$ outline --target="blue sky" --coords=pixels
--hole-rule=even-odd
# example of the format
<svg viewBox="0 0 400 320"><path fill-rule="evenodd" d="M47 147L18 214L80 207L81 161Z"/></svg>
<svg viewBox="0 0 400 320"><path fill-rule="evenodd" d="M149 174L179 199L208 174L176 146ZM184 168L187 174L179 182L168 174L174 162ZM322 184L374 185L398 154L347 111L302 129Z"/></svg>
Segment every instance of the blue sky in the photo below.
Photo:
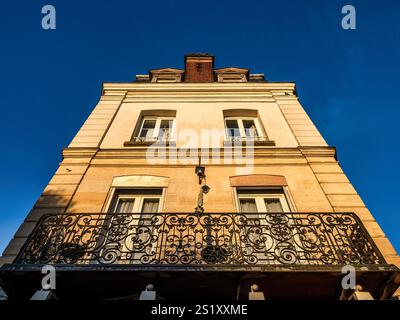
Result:
<svg viewBox="0 0 400 320"><path fill-rule="evenodd" d="M400 61L400 1L371 0L355 1L313 0L211 1L85 1L39 1L27 0L2 3L0 17L0 109L0 144L2 148L0 160L0 250L1 252L54 173L61 158L61 149L67 145L98 101L102 82L117 82L132 81L136 74L147 73L148 69L160 67L183 67L183 54L191 52L208 52L216 55L216 67L232 66L249 67L253 73L264 73L269 81L295 81L302 104L329 143L338 148L338 158L345 172L396 248L400 251L400 213L397 207L400 176L398 164L400 146L398 128L400 118L399 87ZM41 7L46 4L55 5L57 12L57 30L46 31L41 28ZM346 4L353 4L357 11L357 30L343 30L341 26L341 7Z"/></svg>

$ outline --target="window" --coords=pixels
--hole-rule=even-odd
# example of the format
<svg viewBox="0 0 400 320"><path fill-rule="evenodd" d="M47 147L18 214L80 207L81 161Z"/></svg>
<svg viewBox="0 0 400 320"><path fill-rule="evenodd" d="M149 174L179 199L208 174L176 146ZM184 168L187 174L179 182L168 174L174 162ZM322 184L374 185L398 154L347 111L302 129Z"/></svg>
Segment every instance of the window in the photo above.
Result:
<svg viewBox="0 0 400 320"><path fill-rule="evenodd" d="M247 79L245 74L235 73L227 73L223 74L218 74L217 79L218 82L247 82Z"/></svg>
<svg viewBox="0 0 400 320"><path fill-rule="evenodd" d="M110 208L110 211L114 213L154 213L159 212L162 193L162 189L122 189L115 191L114 198Z"/></svg>
<svg viewBox="0 0 400 320"><path fill-rule="evenodd" d="M232 140L241 140L252 139L256 140L261 137L262 131L259 122L257 118L250 118L230 117L226 117L225 122L227 137Z"/></svg>
<svg viewBox="0 0 400 320"><path fill-rule="evenodd" d="M168 141L172 140L174 136L175 124L175 118L171 117L147 117L147 116L143 118L140 128L138 136L141 140L148 141Z"/></svg>
<svg viewBox="0 0 400 320"><path fill-rule="evenodd" d="M270 220L275 213L282 213L291 211L286 197L283 188L273 188L269 189L241 189L237 190L239 210L246 218L246 222L241 231L241 247L248 257L252 259L252 263L269 264L279 263L280 259L285 258L285 249L295 253L296 248L295 237L291 232L291 222L286 222L285 219L277 220L281 222L278 228L274 227ZM279 234L280 230L284 230L286 233ZM271 212L271 216L265 214Z"/></svg>
<svg viewBox="0 0 400 320"><path fill-rule="evenodd" d="M288 202L284 193L280 187L276 189L263 189L259 190L257 189L253 190L249 189L241 189L237 190L239 208L240 212L247 213L272 212L270 213L286 212L290 212L290 208Z"/></svg>
<svg viewBox="0 0 400 320"><path fill-rule="evenodd" d="M140 263L142 258L153 257L157 246L157 226L154 226L152 213L156 213L161 211L162 202L162 188L158 189L116 189L108 209L111 218L108 221L106 240L103 251L100 255L102 257L107 257L107 252L114 252L118 255L117 259L117 263L124 264L135 264Z"/></svg>
<svg viewBox="0 0 400 320"><path fill-rule="evenodd" d="M184 72L184 70L172 68L161 68L163 69L158 69L150 70L150 74L149 78L151 82L166 83L182 82L182 76Z"/></svg>
<svg viewBox="0 0 400 320"><path fill-rule="evenodd" d="M216 73L218 82L247 82L249 77L249 71L248 69L238 68L228 67L230 68L225 68L215 69L214 72Z"/></svg>

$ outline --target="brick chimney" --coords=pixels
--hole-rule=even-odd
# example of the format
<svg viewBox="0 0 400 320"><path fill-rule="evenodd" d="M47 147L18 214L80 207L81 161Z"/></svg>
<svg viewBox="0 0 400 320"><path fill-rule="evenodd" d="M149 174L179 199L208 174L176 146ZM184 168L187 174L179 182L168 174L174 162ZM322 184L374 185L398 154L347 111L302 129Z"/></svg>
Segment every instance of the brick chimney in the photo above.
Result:
<svg viewBox="0 0 400 320"><path fill-rule="evenodd" d="M208 54L198 53L191 54L185 55L185 82L199 83L200 82L214 82L214 56Z"/></svg>

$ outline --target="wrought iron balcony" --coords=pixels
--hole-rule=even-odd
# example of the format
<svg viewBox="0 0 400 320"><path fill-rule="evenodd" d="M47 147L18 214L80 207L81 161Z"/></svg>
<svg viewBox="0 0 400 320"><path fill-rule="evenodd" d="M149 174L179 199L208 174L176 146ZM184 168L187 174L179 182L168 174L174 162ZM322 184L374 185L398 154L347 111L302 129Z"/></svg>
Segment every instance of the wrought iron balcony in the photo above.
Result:
<svg viewBox="0 0 400 320"><path fill-rule="evenodd" d="M152 265L245 265L249 266L262 265L338 265L347 264L360 265L385 264L384 259L374 244L358 217L352 213L209 213L198 214L194 213L90 214L71 214L46 215L42 217L16 259L15 264L129 264Z"/></svg>

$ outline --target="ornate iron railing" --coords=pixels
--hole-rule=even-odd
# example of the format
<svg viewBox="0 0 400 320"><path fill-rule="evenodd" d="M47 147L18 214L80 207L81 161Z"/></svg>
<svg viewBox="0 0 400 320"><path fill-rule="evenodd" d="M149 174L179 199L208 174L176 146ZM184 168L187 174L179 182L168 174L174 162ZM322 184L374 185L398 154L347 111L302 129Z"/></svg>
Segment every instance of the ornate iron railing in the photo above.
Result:
<svg viewBox="0 0 400 320"><path fill-rule="evenodd" d="M119 214L68 214L46 215L42 217L16 259L15 263L20 264L52 263L57 264L164 264L198 265L211 264L258 265L304 265L377 264L386 263L357 216L351 213L196 213Z"/></svg>

